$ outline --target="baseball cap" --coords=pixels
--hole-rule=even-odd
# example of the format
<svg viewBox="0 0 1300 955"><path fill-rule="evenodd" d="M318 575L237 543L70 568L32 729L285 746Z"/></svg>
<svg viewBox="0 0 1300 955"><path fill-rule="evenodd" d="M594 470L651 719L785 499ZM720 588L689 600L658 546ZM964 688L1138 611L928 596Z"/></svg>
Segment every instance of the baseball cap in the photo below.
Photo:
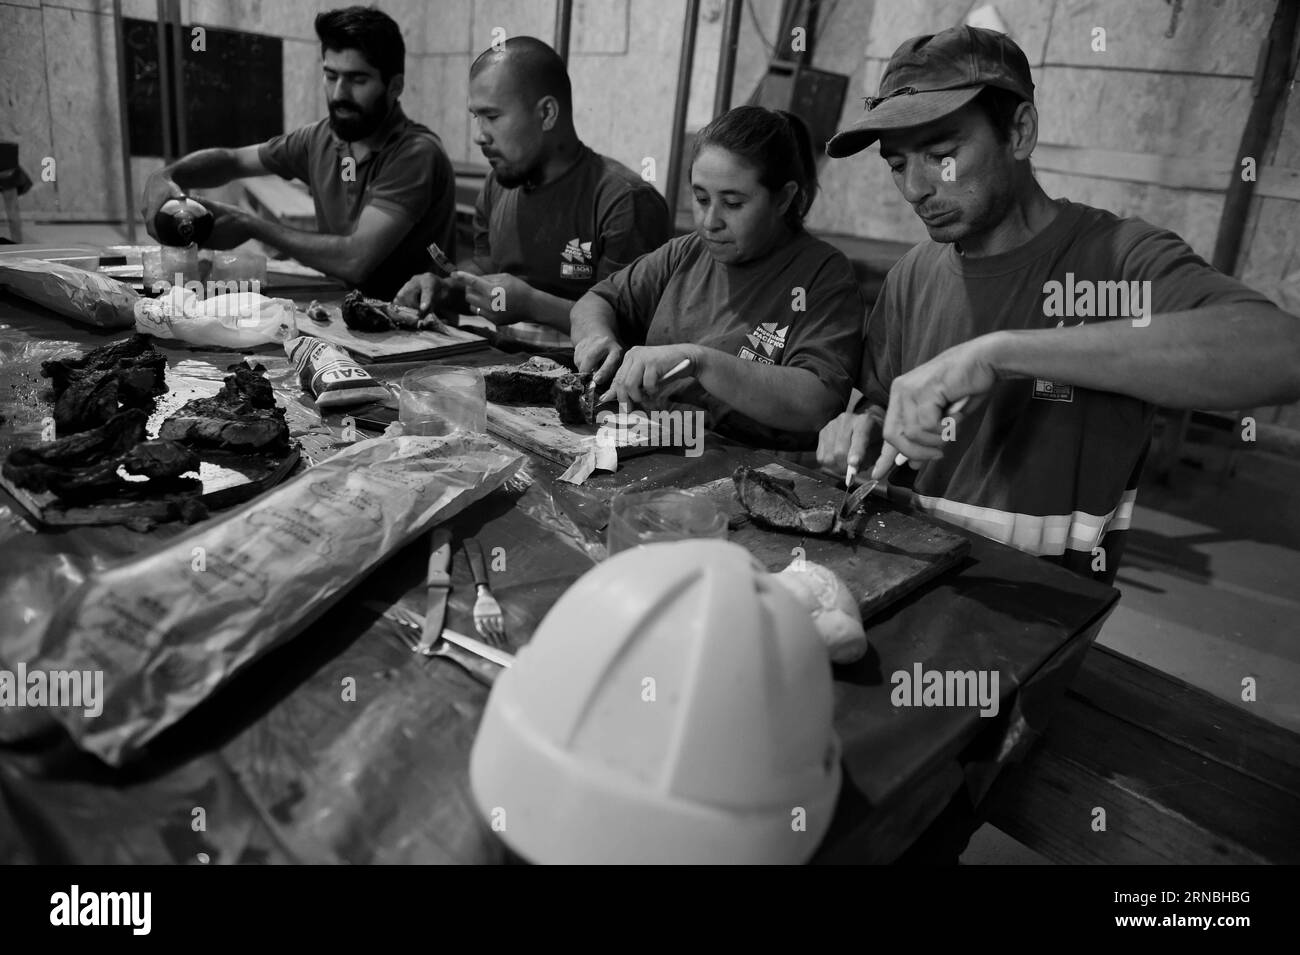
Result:
<svg viewBox="0 0 1300 955"><path fill-rule="evenodd" d="M882 131L924 125L959 109L977 96L987 85L1007 90L1033 102L1033 86L1028 61L1021 49L1004 33L962 25L933 35L916 36L904 42L895 52L883 72L878 96L866 99L867 117L837 134L827 143L826 153L833 158L842 158L861 151L876 141Z"/></svg>

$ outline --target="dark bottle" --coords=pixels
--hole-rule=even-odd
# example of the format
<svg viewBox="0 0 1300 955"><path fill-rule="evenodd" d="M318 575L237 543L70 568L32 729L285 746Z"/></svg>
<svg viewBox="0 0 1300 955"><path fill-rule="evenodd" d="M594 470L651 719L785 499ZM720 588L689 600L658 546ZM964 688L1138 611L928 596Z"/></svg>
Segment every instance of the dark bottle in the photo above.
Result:
<svg viewBox="0 0 1300 955"><path fill-rule="evenodd" d="M214 221L211 212L194 198L184 196L167 200L160 208L154 221L156 235L161 243L170 246L184 247L193 244L202 244L212 232Z"/></svg>

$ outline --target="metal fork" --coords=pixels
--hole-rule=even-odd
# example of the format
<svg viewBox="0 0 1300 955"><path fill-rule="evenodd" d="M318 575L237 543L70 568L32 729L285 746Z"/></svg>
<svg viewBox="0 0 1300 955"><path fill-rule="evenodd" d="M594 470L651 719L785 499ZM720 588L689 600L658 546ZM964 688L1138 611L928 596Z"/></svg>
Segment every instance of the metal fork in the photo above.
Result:
<svg viewBox="0 0 1300 955"><path fill-rule="evenodd" d="M500 604L492 594L489 587L487 569L481 545L476 538L467 538L464 543L464 548L469 560L476 587L477 595L473 610L474 623L478 633L491 643L498 646L506 646L506 631L503 614Z"/></svg>
<svg viewBox="0 0 1300 955"><path fill-rule="evenodd" d="M458 665L477 681L491 687L500 668L444 640L440 640L432 647L421 647L423 623L406 608L395 604L388 610L393 616L401 619L393 621L398 624L394 629L402 643L411 651L424 657L442 657Z"/></svg>

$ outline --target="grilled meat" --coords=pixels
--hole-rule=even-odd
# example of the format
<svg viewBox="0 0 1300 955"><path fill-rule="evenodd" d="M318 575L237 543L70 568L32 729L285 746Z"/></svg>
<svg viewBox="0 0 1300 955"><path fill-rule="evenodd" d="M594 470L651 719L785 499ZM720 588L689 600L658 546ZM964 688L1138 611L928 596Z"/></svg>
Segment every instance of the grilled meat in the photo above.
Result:
<svg viewBox="0 0 1300 955"><path fill-rule="evenodd" d="M289 446L289 433L284 410L276 405L272 388L261 365L251 368L242 362L229 367L232 374L226 377L221 391L213 397L190 400L163 423L158 434L160 438L182 442L193 447L237 453L286 452Z"/></svg>
<svg viewBox="0 0 1300 955"><path fill-rule="evenodd" d="M197 481L174 481L187 471L197 471L200 464L197 454L171 441L144 441L146 416L140 409L129 409L116 415L103 426L33 447L14 449L3 467L4 476L19 486L38 493L51 492L66 500L91 500L104 497L145 496L162 488L166 491L191 490L200 494L203 486ZM119 473L119 468L152 480L145 482L126 481Z"/></svg>
<svg viewBox="0 0 1300 955"><path fill-rule="evenodd" d="M42 374L51 379L55 397L55 419L58 432L62 435L73 434L103 425L117 413L119 405L152 411L154 398L168 390L165 380L166 356L152 348L150 336L137 334L130 338L94 349L79 358L56 359L42 363Z"/></svg>
<svg viewBox="0 0 1300 955"><path fill-rule="evenodd" d="M356 331L367 332L383 332L401 329L406 330L421 330L446 331L446 326L432 314L420 319L414 311L401 308L390 303L364 296L360 291L354 290L345 296L341 308L342 316L347 327Z"/></svg>
<svg viewBox="0 0 1300 955"><path fill-rule="evenodd" d="M562 423L571 424L595 424L595 395L591 389L592 375L588 374L570 374L557 379L552 386L553 399Z"/></svg>
<svg viewBox="0 0 1300 955"><path fill-rule="evenodd" d="M738 500L753 520L760 525L776 530L793 531L819 536L831 536L855 539L860 535L866 515L863 505L865 495L851 497L848 517L841 517L836 506L832 504L806 505L799 500L792 481L779 479L754 468L740 466L732 474Z"/></svg>
<svg viewBox="0 0 1300 955"><path fill-rule="evenodd" d="M138 409L131 409L118 414L102 426L31 447L16 448L9 455L3 467L4 476L19 486L39 493L47 490L51 478L61 473L90 467L109 460L116 460L145 438L146 415Z"/></svg>
<svg viewBox="0 0 1300 955"><path fill-rule="evenodd" d="M594 424L594 396L589 392L592 374L575 374L559 362L540 356L535 356L518 365L496 367L484 370L484 376L487 400L496 403L540 406L551 405L557 409L561 421L568 424Z"/></svg>

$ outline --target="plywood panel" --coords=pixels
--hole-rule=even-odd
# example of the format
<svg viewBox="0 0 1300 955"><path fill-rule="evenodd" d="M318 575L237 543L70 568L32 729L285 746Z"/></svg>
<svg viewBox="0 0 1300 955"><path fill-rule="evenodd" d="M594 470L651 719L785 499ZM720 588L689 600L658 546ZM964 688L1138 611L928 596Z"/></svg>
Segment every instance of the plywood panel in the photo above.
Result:
<svg viewBox="0 0 1300 955"><path fill-rule="evenodd" d="M283 94L283 124L286 132L317 121L325 117L327 110L322 74L319 45L314 42L299 40L284 40L282 46Z"/></svg>
<svg viewBox="0 0 1300 955"><path fill-rule="evenodd" d="M684 7L681 0L657 4L654 0L634 0L630 10L629 52L624 56L583 55L571 57L570 73L574 88L575 122L579 136L597 152L610 156L641 173L643 157L654 157L660 192L667 172L671 139L671 126Z"/></svg>
<svg viewBox="0 0 1300 955"><path fill-rule="evenodd" d="M1245 234L1247 244L1243 250L1239 266L1239 275L1249 284L1262 285L1282 282L1288 278L1300 285L1300 209L1294 201L1276 199L1263 199L1253 203Z"/></svg>
<svg viewBox="0 0 1300 955"><path fill-rule="evenodd" d="M116 59L112 17L46 6L43 10L53 153L57 163L59 212L94 218L121 218L125 210L122 191L118 106L116 92Z"/></svg>
<svg viewBox="0 0 1300 955"><path fill-rule="evenodd" d="M28 220L33 213L54 211L57 207L57 193L55 185L40 181L41 159L52 154L52 144L41 10L0 6L0 63L5 64L0 71L0 140L19 143L19 163L35 181L32 189L18 200L21 215Z"/></svg>
<svg viewBox="0 0 1300 955"><path fill-rule="evenodd" d="M345 5L327 0L191 0L190 16L186 22L304 41L315 41L314 20L317 13Z"/></svg>
<svg viewBox="0 0 1300 955"><path fill-rule="evenodd" d="M1208 260L1212 255L1216 231L1222 208L1222 197L1216 194L1173 189L1163 187L1041 172L1037 177L1049 195L1055 198L1062 197L1108 210L1122 216L1137 216L1157 226L1171 230L1181 236L1198 255Z"/></svg>
<svg viewBox="0 0 1300 955"><path fill-rule="evenodd" d="M402 98L403 107L411 118L427 126L439 135L450 158L455 162L481 158L470 142L470 128L467 110L469 54L424 56L417 58L408 68L406 91Z"/></svg>
<svg viewBox="0 0 1300 955"><path fill-rule="evenodd" d="M570 33L570 56L589 54L611 54L620 55L628 52L629 44L630 0L577 0L573 6Z"/></svg>
<svg viewBox="0 0 1300 955"><path fill-rule="evenodd" d="M471 28L474 0L439 0L435 3L419 3L421 10L418 16L422 27L422 39L417 52L421 54L436 53L465 53L469 51L471 40ZM408 43L408 53L412 49Z"/></svg>
<svg viewBox="0 0 1300 955"><path fill-rule="evenodd" d="M960 24L971 10L984 4L976 0L923 0L909 3L888 2L878 3L867 41L867 55L888 59L902 42L912 36L935 33ZM1052 19L1050 0L993 0L993 5L1006 28L1006 32L1023 50L1032 68L1041 64L1048 41L1048 26Z"/></svg>
<svg viewBox="0 0 1300 955"><path fill-rule="evenodd" d="M1209 76L1172 76L1124 71L1086 70L1069 67L1049 67L1042 70L1037 99L1040 121L1040 138L1045 142L1176 156L1183 152L1190 158L1229 162L1233 161L1251 102L1248 80Z"/></svg>
<svg viewBox="0 0 1300 955"><path fill-rule="evenodd" d="M507 37L525 35L535 37L551 44L554 38L555 4L550 0L475 0L471 28L471 51L476 55L492 44L494 27L504 29Z"/></svg>
<svg viewBox="0 0 1300 955"><path fill-rule="evenodd" d="M1058 0L1053 11L1047 54L1047 62L1105 69L1137 69L1245 76L1253 76L1259 46L1266 34L1276 5L1255 0L1220 0L1214 3L1183 3L1174 37L1166 38L1173 14L1171 4L1115 0ZM1106 29L1106 52L1094 52L1091 48L1094 26Z"/></svg>

